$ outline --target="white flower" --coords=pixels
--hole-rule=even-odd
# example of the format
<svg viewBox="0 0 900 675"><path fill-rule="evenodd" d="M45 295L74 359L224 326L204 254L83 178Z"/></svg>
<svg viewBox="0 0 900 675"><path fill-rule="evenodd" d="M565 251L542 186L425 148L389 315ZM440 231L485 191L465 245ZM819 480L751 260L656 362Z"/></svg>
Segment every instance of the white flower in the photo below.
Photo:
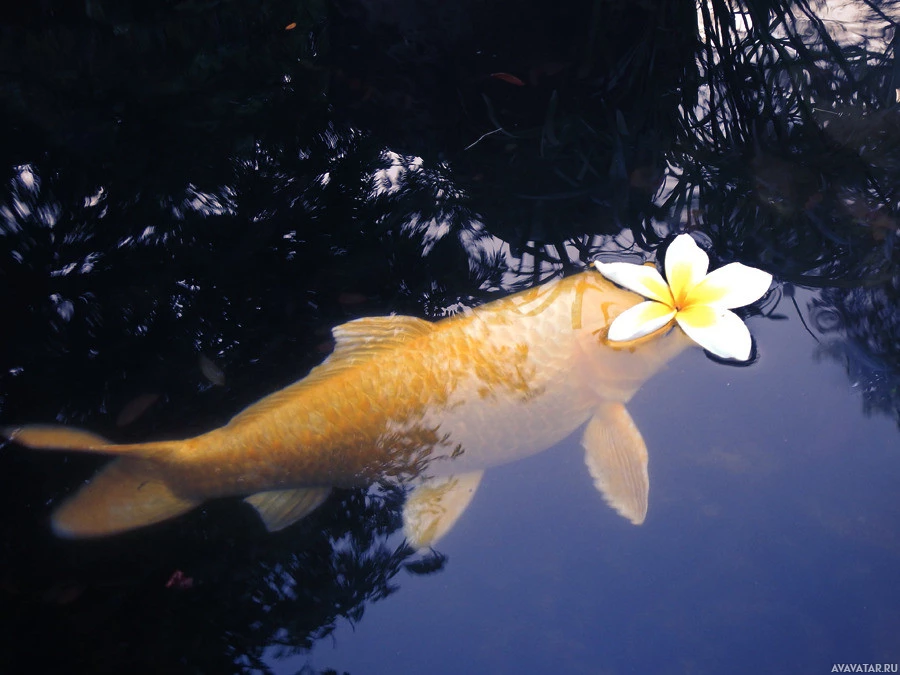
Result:
<svg viewBox="0 0 900 675"><path fill-rule="evenodd" d="M729 310L755 302L768 291L773 277L764 271L736 263L726 265L707 274L709 258L688 234L681 234L669 246L665 261L665 268L668 284L654 267L627 263L602 263L595 260L594 265L604 276L617 284L640 294L648 299L617 316L609 327L608 339L613 342L634 340L668 327L674 320L688 336L707 350L720 357L742 360L749 360L752 341L749 331L740 318Z"/></svg>

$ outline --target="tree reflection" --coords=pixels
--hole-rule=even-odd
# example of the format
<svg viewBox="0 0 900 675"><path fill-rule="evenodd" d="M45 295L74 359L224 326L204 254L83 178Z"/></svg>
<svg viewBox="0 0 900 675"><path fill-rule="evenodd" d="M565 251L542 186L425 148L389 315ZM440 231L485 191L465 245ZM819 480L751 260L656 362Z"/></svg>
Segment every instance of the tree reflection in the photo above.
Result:
<svg viewBox="0 0 900 675"><path fill-rule="evenodd" d="M315 641L331 635L338 620L360 622L367 603L383 599L396 590L394 578L414 552L392 534L399 526L403 493L397 488L341 493L307 521L285 533L273 536L263 532L246 510L221 503L167 531L148 532L122 542L61 546L29 535L28 559L6 559L2 576L4 652L8 663L29 664L27 669L60 667L79 672L120 672L126 663L132 672L266 672L279 659L308 650ZM443 559L425 557L410 568L415 574L441 567ZM54 560L37 558L36 552L66 558ZM49 652L43 645L49 638L54 644Z"/></svg>
<svg viewBox="0 0 900 675"><path fill-rule="evenodd" d="M697 231L708 238L715 256L738 259L798 284L825 286L814 314L839 317L822 352L846 359L852 380L862 382L868 407L897 415L896 328L900 125L896 119L895 39L877 32L849 42L805 0L181 3L151 8L134 2L21 3L2 21L0 306L0 409L5 423L54 419L108 432L123 441L204 431L311 369L330 349L329 327L359 316L394 312L436 317L584 265L600 248L652 250L673 230ZM148 672L250 672L264 661L270 646L305 649L342 618L359 619L367 602L390 594L392 580L409 553L389 536L395 530L399 494L354 492L339 496L311 520L276 537L255 537L235 504L212 507L153 536L81 547L48 540L36 522L56 500L97 466L90 458L60 458L7 450L0 454L0 588L4 597L4 639L46 659L37 625L59 646L60 656L112 672L139 652ZM870 23L893 30L894 2L859 3L875 16ZM181 593L163 587L178 568L197 582ZM225 386L212 386L201 358L224 372ZM136 399L150 403L125 424L123 412Z"/></svg>
<svg viewBox="0 0 900 675"><path fill-rule="evenodd" d="M874 287L823 289L809 307L809 314L813 325L821 337L818 355L838 362L844 367L853 386L860 394L866 414L878 413L892 416L900 427L900 316L897 311L900 301L900 275L896 275L892 280Z"/></svg>
<svg viewBox="0 0 900 675"><path fill-rule="evenodd" d="M896 201L896 132L887 128L895 95L892 72L893 44L837 44L807 3L749 3L746 13L724 0L701 6L707 41L701 53L700 103L684 114L675 161L677 180L665 202L685 225L707 231L720 251L748 256L776 271L783 278L812 285L887 275L896 258L896 227L893 214ZM887 31L893 24L888 18L878 19Z"/></svg>

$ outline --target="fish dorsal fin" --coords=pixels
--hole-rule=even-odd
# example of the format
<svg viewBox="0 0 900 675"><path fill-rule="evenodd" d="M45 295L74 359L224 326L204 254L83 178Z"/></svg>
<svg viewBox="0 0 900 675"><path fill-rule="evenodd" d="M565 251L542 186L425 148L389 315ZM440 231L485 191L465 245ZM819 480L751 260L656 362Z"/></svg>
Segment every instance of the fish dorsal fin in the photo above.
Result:
<svg viewBox="0 0 900 675"><path fill-rule="evenodd" d="M245 501L254 507L268 530L272 532L286 528L306 516L323 503L330 493L331 489L326 487L304 488L266 491L257 493L245 498Z"/></svg>
<svg viewBox="0 0 900 675"><path fill-rule="evenodd" d="M586 453L585 460L595 485L609 505L634 524L641 524L646 517L649 496L648 455L643 438L624 406L619 403L609 403L598 408L586 427L582 441Z"/></svg>
<svg viewBox="0 0 900 675"><path fill-rule="evenodd" d="M332 333L335 339L335 349L321 364L312 369L305 378L256 402L233 418L230 423L243 423L264 414L290 400L301 390L318 384L325 380L362 365L377 357L434 331L434 324L418 318L406 316L388 316L357 319L333 328Z"/></svg>
<svg viewBox="0 0 900 675"><path fill-rule="evenodd" d="M310 376L324 366L334 367L348 360L355 364L373 357L385 351L391 350L434 331L434 324L419 318L404 316L387 316L362 318L337 326L331 330L336 343L333 352L324 363L311 371Z"/></svg>
<svg viewBox="0 0 900 675"><path fill-rule="evenodd" d="M470 503L483 475L483 470L453 476L429 479L420 484L408 497L403 511L404 533L409 543L415 550L433 545L451 529Z"/></svg>

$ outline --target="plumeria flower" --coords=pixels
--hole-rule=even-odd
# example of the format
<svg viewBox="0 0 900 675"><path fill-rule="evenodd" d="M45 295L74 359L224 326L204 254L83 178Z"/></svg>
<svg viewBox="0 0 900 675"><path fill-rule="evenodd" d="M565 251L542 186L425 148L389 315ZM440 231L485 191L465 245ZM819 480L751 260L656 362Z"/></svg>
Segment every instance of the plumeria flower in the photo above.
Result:
<svg viewBox="0 0 900 675"><path fill-rule="evenodd" d="M612 342L630 341L666 329L675 321L689 337L716 356L744 361L750 358L752 342L749 331L740 318L729 310L753 303L768 291L773 276L763 271L737 263L728 264L708 274L709 257L688 234L676 236L668 249L665 260L666 281L655 267L621 262L607 263L593 262L602 275L616 283L649 299L615 317L608 330L608 340Z"/></svg>

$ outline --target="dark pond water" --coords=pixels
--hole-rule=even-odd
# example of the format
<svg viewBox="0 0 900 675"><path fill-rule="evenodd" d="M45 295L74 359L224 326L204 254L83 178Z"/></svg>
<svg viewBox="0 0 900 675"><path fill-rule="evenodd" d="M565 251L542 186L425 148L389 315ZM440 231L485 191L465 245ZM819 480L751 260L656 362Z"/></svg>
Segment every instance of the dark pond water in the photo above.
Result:
<svg viewBox="0 0 900 675"><path fill-rule="evenodd" d="M0 672L171 673L807 673L896 671L900 656L900 308L900 107L893 3L688 2L432 3L397 1L124 4L103 2L24 4L0 20L0 312L0 427L55 423L91 430L124 443L193 436L220 426L250 403L303 377L334 349L331 329L356 318L401 314L434 321L583 270L594 260L656 261L675 234L689 232L718 266L736 260L773 274L772 291L741 314L754 337L753 356L744 367L724 363L693 345L642 385L627 406L649 451L649 513L636 527L606 506L585 465L581 427L543 452L490 469L458 523L432 547L416 551L403 539L402 509L409 487L389 481L335 490L319 508L292 526L270 534L252 509L236 497L213 500L175 519L107 538L70 540L53 535L49 516L108 460L93 453L35 451L4 442L0 454ZM527 418L539 430L556 418Z"/></svg>

